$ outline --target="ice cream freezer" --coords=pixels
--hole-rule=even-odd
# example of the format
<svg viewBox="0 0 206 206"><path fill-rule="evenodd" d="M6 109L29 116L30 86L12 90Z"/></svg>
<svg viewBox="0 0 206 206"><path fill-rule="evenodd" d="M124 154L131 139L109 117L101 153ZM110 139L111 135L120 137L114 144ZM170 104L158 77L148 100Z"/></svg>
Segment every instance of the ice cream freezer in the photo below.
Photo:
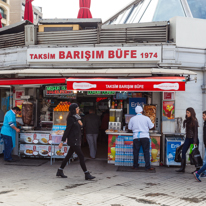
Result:
<svg viewBox="0 0 206 206"><path fill-rule="evenodd" d="M182 164L174 161L176 152L176 148L180 146L180 145L184 143L184 134L164 134L163 136L163 140L162 142L164 143L162 149L162 156L164 165L171 166L179 166Z"/></svg>

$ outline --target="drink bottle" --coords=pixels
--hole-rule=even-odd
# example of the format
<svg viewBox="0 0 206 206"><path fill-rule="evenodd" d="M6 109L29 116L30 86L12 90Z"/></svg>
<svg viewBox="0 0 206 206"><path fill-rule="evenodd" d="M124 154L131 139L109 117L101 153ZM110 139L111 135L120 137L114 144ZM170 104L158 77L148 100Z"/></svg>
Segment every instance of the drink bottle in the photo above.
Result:
<svg viewBox="0 0 206 206"><path fill-rule="evenodd" d="M179 84L177 83L161 83L163 84L155 85L154 84L154 88L157 88L163 90L178 90L179 88Z"/></svg>
<svg viewBox="0 0 206 206"><path fill-rule="evenodd" d="M97 88L97 85L95 84L85 83L87 82L83 83L78 83L74 82L73 85L73 89L86 89Z"/></svg>

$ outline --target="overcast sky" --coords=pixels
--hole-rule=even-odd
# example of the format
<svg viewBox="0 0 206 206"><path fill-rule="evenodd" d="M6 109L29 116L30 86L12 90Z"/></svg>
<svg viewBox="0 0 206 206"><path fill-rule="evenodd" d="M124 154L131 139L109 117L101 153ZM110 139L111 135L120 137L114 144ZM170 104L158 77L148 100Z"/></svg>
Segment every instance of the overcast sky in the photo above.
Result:
<svg viewBox="0 0 206 206"><path fill-rule="evenodd" d="M77 18L78 13L79 9L79 0L33 0L33 5L42 7L43 9L43 18ZM135 0L91 0L91 12L93 16L93 18L101 18L103 22L109 18L121 9L125 7L126 5ZM58 3L58 5L55 4Z"/></svg>

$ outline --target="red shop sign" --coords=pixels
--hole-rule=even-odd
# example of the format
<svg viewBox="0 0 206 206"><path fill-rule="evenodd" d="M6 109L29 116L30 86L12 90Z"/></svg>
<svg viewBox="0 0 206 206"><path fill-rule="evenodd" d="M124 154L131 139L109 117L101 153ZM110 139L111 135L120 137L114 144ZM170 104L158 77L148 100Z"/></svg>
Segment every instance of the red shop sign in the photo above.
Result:
<svg viewBox="0 0 206 206"><path fill-rule="evenodd" d="M140 91L185 91L185 78L183 77L150 77L152 78L148 78L122 79L72 79L67 79L67 90L88 91L135 91L133 92Z"/></svg>

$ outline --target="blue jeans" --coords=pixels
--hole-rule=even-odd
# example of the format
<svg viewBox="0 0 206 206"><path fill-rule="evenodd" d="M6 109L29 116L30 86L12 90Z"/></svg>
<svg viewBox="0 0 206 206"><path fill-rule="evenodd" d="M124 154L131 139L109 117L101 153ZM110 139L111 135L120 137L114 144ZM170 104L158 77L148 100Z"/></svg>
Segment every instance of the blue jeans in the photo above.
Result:
<svg viewBox="0 0 206 206"><path fill-rule="evenodd" d="M200 170L199 169L197 173L200 175L200 174L205 172L206 168L206 164L204 164Z"/></svg>
<svg viewBox="0 0 206 206"><path fill-rule="evenodd" d="M134 163L133 167L136 168L139 166L138 162L139 156L139 151L141 146L142 146L144 154L145 163L145 167L146 169L150 169L151 165L150 167L150 152L149 154L150 147L150 143L149 138L137 138L139 139L134 139L133 142L133 149Z"/></svg>
<svg viewBox="0 0 206 206"><path fill-rule="evenodd" d="M206 149L205 147L205 152L203 162L203 168L206 163ZM202 173L206 174L206 168L205 171Z"/></svg>
<svg viewBox="0 0 206 206"><path fill-rule="evenodd" d="M13 148L12 138L11 136L3 135L3 134L1 135L4 141L4 159L5 161L12 160L12 156L11 156Z"/></svg>
<svg viewBox="0 0 206 206"><path fill-rule="evenodd" d="M186 160L186 154L191 144L193 144L194 141L193 138L186 138L183 146L182 153L182 159Z"/></svg>

